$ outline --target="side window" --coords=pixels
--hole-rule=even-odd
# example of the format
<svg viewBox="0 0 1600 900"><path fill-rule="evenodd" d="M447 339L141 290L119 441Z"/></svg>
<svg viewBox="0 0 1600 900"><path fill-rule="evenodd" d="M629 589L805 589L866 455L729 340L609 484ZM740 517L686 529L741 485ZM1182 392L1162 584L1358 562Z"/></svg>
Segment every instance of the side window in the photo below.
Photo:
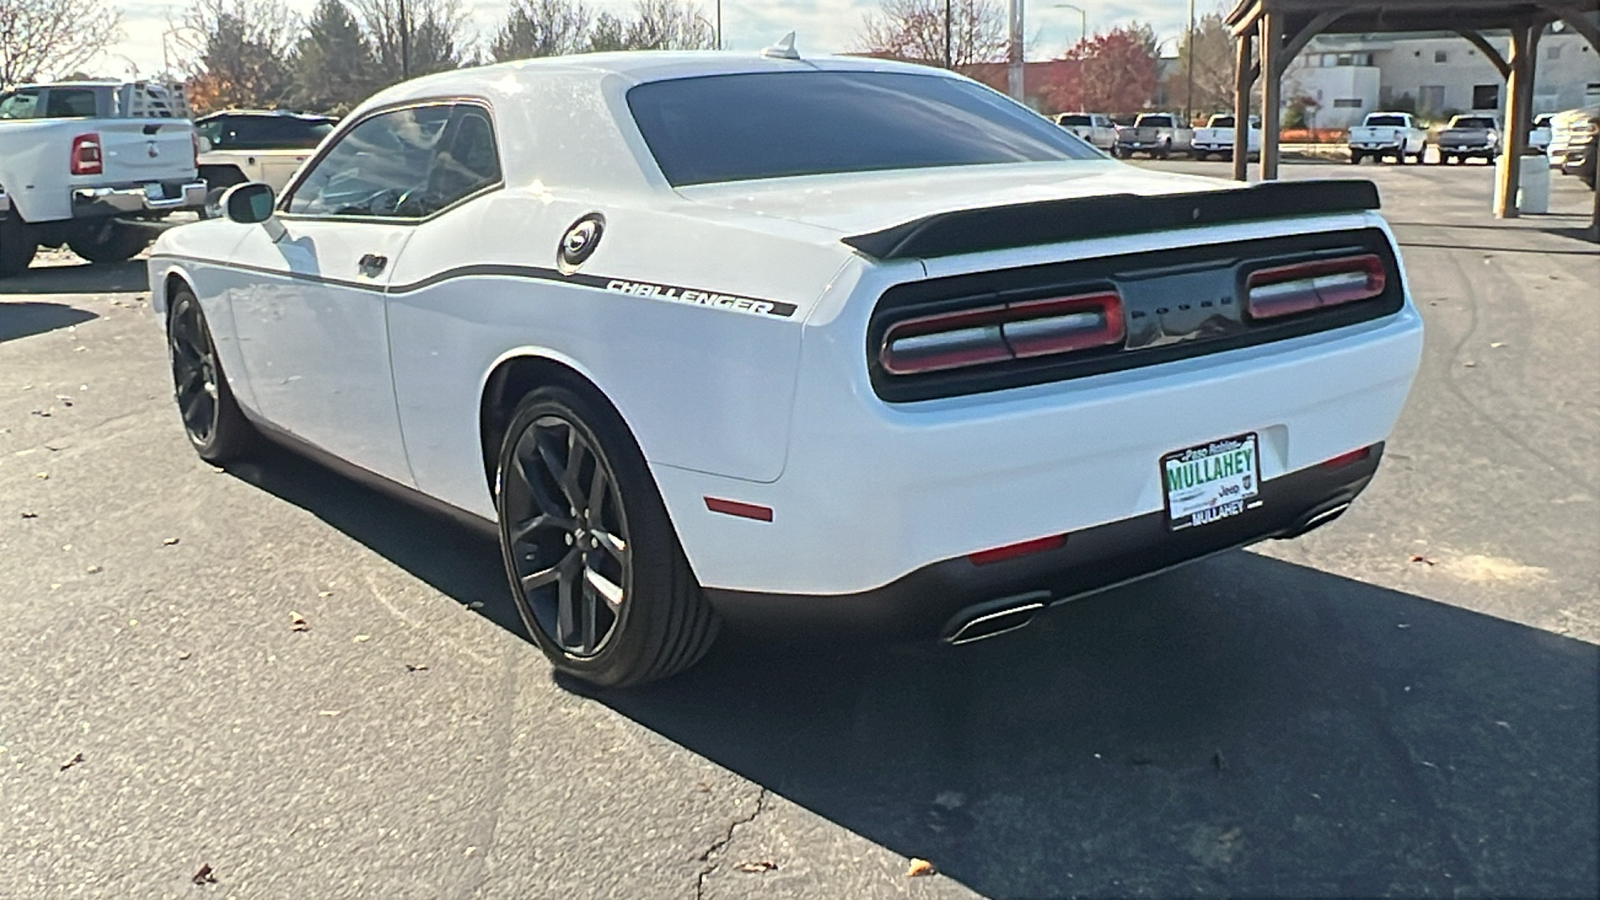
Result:
<svg viewBox="0 0 1600 900"><path fill-rule="evenodd" d="M500 166L492 126L485 110L470 106L460 106L454 136L448 149L437 156L430 174L426 202L429 212L441 209L501 180Z"/></svg>
<svg viewBox="0 0 1600 900"><path fill-rule="evenodd" d="M329 152L319 160L288 200L287 211L292 214L400 218L416 218L427 214L430 166L453 107L443 104L397 110L368 118L340 137Z"/></svg>
<svg viewBox="0 0 1600 900"><path fill-rule="evenodd" d="M220 148L223 119L212 119L207 121L197 123L195 129L198 137L204 138L210 142L213 148Z"/></svg>
<svg viewBox="0 0 1600 900"><path fill-rule="evenodd" d="M51 118L87 118L96 116L96 93L89 89L58 88L51 89L47 96L45 116Z"/></svg>
<svg viewBox="0 0 1600 900"><path fill-rule="evenodd" d="M34 117L37 108L39 93L36 89L24 89L0 95L0 119L25 119Z"/></svg>

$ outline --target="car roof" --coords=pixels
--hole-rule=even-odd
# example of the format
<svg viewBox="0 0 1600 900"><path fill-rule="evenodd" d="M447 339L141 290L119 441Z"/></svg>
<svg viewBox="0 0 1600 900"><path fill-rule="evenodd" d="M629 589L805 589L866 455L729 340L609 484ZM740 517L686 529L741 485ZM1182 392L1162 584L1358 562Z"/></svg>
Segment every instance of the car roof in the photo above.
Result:
<svg viewBox="0 0 1600 900"><path fill-rule="evenodd" d="M258 110L231 109L215 111L197 117L196 122L225 116L240 117L256 117L295 118L322 121L336 121L338 117L309 113L301 113L284 110Z"/></svg>

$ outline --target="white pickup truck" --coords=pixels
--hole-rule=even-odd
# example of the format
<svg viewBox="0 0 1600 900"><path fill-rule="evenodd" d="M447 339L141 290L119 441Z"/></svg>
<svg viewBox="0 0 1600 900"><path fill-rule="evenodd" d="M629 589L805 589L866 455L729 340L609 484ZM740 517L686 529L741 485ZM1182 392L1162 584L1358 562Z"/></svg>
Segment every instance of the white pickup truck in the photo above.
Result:
<svg viewBox="0 0 1600 900"><path fill-rule="evenodd" d="M1102 151L1109 152L1116 146L1118 130L1108 113L1068 112L1057 115L1054 120L1056 124L1076 135Z"/></svg>
<svg viewBox="0 0 1600 900"><path fill-rule="evenodd" d="M1133 126L1119 129L1113 155L1123 158L1129 158L1139 152L1148 153L1151 158L1164 159L1174 152L1190 155L1194 132L1187 121L1178 116L1165 113L1147 113L1139 115Z"/></svg>
<svg viewBox="0 0 1600 900"><path fill-rule="evenodd" d="M1385 156L1394 157L1397 162L1403 164L1412 156L1420 165L1427 147L1427 131L1419 126L1411 114L1400 112L1375 112L1367 115L1362 125L1350 129L1348 139L1351 164L1357 164L1369 156L1381 162Z"/></svg>
<svg viewBox="0 0 1600 900"><path fill-rule="evenodd" d="M205 200L205 184L196 177L194 129L167 92L154 83L79 82L22 86L0 94L0 277L17 275L28 267L39 246L59 247L64 244L92 263L119 263L139 253L149 242L151 233L130 219L155 219L181 208L200 208Z"/></svg>
<svg viewBox="0 0 1600 900"><path fill-rule="evenodd" d="M1209 118L1206 126L1195 131L1192 146L1193 155L1202 161L1214 153L1226 158L1232 158L1235 138L1235 118L1233 114L1214 114ZM1258 117L1252 116L1248 119L1247 156L1254 157L1260 154L1262 136L1261 123Z"/></svg>

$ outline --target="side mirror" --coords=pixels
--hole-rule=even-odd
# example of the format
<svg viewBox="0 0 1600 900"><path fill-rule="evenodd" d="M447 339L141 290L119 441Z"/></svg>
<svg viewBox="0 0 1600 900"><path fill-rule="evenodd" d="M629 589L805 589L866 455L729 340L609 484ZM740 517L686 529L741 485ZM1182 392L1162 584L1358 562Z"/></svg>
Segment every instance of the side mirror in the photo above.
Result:
<svg viewBox="0 0 1600 900"><path fill-rule="evenodd" d="M226 215L231 221L243 224L253 224L265 222L271 218L274 208L274 192L270 186L262 183L247 183L231 187L222 198L222 204Z"/></svg>

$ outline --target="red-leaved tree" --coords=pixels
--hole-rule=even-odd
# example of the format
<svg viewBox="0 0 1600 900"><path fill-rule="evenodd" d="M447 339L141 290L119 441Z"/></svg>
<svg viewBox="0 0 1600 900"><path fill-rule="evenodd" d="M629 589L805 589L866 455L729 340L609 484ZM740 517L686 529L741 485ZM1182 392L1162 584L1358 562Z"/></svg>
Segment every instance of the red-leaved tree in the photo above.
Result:
<svg viewBox="0 0 1600 900"><path fill-rule="evenodd" d="M1058 109L1078 109L1120 115L1133 113L1145 108L1154 95L1157 84L1157 63L1148 26L1121 26L1103 34L1097 34L1068 51L1067 58L1082 62L1058 83L1050 85L1050 98Z"/></svg>

